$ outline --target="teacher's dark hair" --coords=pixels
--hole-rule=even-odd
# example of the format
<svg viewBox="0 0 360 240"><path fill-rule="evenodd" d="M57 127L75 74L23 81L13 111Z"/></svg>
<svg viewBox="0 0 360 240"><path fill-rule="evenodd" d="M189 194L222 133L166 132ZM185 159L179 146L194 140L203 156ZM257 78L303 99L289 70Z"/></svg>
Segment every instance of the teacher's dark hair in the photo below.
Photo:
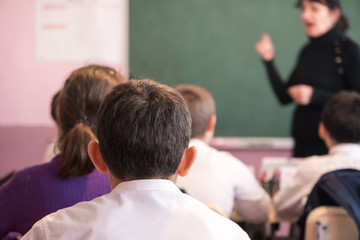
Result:
<svg viewBox="0 0 360 240"><path fill-rule="evenodd" d="M340 2L340 0L308 0L312 2L317 2L327 6L330 10L332 10L339 9L341 14L341 15L338 21L335 26L341 33L344 33L349 27L349 23L347 19L343 14ZM305 0L297 0L296 5L296 7L302 8L302 2Z"/></svg>

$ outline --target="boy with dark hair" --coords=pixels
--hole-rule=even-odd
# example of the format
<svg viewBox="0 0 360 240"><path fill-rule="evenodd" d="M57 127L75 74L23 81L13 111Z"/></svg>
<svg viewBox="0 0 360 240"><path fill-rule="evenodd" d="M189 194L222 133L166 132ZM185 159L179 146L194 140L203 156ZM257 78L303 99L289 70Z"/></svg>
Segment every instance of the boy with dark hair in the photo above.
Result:
<svg viewBox="0 0 360 240"><path fill-rule="evenodd" d="M246 222L255 223L259 223L267 221L271 203L270 197L260 185L249 168L238 159L234 157L229 153L217 150L209 145L214 135L216 122L215 103L211 94L204 88L200 86L189 84L175 86L175 89L180 92L188 106L192 120L192 132L190 146L195 146L198 152L196 160L193 165L191 170L187 176L178 178L177 185L184 190L191 196L205 203L214 204L222 209L227 217L230 217L235 204L237 212Z"/></svg>
<svg viewBox="0 0 360 240"><path fill-rule="evenodd" d="M112 192L89 202L83 202L69 208L61 210L44 218L33 226L32 230L25 235L23 239L167 239L249 239L246 233L236 224L210 210L203 204L183 193L174 184L178 175L185 176L189 170L196 156L196 148L188 147L191 131L191 118L186 104L180 95L172 88L147 80L134 80L118 85L107 97L101 106L98 117L98 129L97 133L99 142L93 141L89 142L89 154L96 168L101 172L108 172Z"/></svg>
<svg viewBox="0 0 360 240"><path fill-rule="evenodd" d="M314 156L306 158L299 164L298 169L296 173L285 187L275 194L273 201L277 211L278 216L282 219L287 220L295 220L300 217L303 212L309 194L316 183L323 174L336 170L347 168L360 169L360 96L357 92L342 91L335 95L328 101L323 110L319 127L319 135L324 141L329 149L329 154L321 156Z"/></svg>

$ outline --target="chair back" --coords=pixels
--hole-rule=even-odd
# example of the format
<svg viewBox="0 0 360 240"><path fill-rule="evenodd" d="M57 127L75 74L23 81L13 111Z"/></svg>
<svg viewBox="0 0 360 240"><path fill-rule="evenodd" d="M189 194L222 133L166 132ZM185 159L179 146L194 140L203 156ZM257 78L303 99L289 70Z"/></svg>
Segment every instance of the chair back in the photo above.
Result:
<svg viewBox="0 0 360 240"><path fill-rule="evenodd" d="M343 207L335 206L321 206L312 210L308 216L306 221L305 240L359 240L359 232L356 224L352 217L348 213Z"/></svg>
<svg viewBox="0 0 360 240"><path fill-rule="evenodd" d="M315 185L310 194L304 209L303 215L299 218L298 223L300 226L300 239L304 239L304 232L307 226L305 223L308 216L316 207L323 206L341 206L344 210L352 219L359 230L360 228L360 200L359 196L360 184L360 171L353 169L341 169L324 174Z"/></svg>

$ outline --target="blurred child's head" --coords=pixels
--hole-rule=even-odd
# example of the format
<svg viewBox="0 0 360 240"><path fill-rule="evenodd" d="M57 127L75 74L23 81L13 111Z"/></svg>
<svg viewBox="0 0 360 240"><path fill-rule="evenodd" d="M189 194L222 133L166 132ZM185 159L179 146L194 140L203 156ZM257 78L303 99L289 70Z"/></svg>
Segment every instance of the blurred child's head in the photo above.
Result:
<svg viewBox="0 0 360 240"><path fill-rule="evenodd" d="M191 114L192 122L192 138L204 138L205 134L209 128L209 122L211 118L215 118L213 128L215 128L215 124L216 120L215 115L215 103L213 98L211 94L204 88L200 86L189 84L182 84L184 85L179 85L174 88L182 95L185 100L189 108ZM213 132L215 130L210 128Z"/></svg>
<svg viewBox="0 0 360 240"><path fill-rule="evenodd" d="M321 124L326 130L331 139L332 139L337 143L360 143L360 96L357 92L351 91L341 91L333 96L326 104L323 110L321 117Z"/></svg>

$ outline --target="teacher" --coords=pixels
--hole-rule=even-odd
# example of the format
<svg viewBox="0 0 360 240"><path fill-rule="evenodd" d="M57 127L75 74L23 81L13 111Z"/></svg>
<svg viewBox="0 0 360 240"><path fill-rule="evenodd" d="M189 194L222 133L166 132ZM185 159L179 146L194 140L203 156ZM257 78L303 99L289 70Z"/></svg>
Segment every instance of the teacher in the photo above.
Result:
<svg viewBox="0 0 360 240"><path fill-rule="evenodd" d="M344 34L348 28L348 22L342 12L339 0L298 0L297 5L301 10L301 19L310 41L305 45L301 51L296 65L288 81L285 84L280 77L274 65L275 50L269 34L263 34L259 42L255 45L256 50L262 59L264 63L272 88L281 104L287 104L295 101L296 106L292 122L292 128L291 133L295 141L293 153L293 157L306 157L312 155L319 155L326 154L328 150L323 142L318 136L318 126L321 113L324 105L331 96L342 90L354 90L360 92L360 53L359 46Z"/></svg>

